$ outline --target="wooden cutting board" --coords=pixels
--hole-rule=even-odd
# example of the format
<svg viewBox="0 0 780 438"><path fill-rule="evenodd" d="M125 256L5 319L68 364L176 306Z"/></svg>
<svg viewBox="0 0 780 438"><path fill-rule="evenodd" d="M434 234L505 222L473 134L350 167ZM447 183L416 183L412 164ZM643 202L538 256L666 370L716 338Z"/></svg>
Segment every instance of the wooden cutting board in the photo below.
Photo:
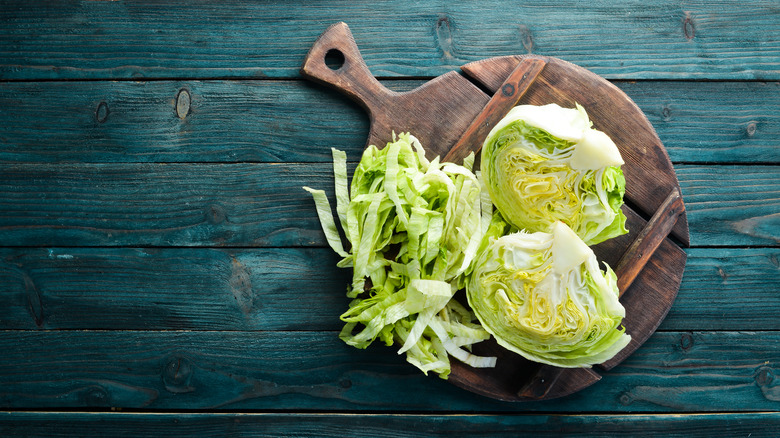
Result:
<svg viewBox="0 0 780 438"><path fill-rule="evenodd" d="M475 353L498 356L496 368L474 369L453 359L450 382L470 391L499 400L516 401L548 399L564 396L586 388L601 378L599 371L611 369L639 348L654 332L670 309L679 288L687 256L679 245L688 246L688 225L681 198L676 196L675 209L670 207L671 194L680 193L678 180L665 149L652 126L640 109L620 90L611 83L587 70L556 58L525 55L492 58L463 65L464 76L454 71L444 74L411 91L402 93L390 91L378 82L369 71L346 24L338 23L329 27L314 44L304 62L301 72L304 77L339 90L361 105L369 113L370 127L367 143L383 147L391 138L392 132L410 132L418 138L431 156L446 156L457 142L474 129L472 122L481 116L492 96L482 90L488 90L496 96L507 90L505 82L520 63L536 62L544 68L535 72L523 87L519 103L540 105L553 103L572 108L577 102L586 109L596 129L604 131L615 141L626 163L623 168L626 179L626 205L622 208L627 217L628 234L607 241L593 247L598 259L614 267L624 258L621 272L632 272L630 264L635 263L632 275L633 281L620 298L627 312L624 323L632 342L614 358L594 368L558 369L533 363L488 341L475 345ZM648 229L657 238L651 248L646 241ZM490 129L481 117L476 124L483 131ZM475 150L482 146L480 141L466 146ZM659 235L655 229L664 227L664 233ZM664 237L670 231L673 239Z"/></svg>

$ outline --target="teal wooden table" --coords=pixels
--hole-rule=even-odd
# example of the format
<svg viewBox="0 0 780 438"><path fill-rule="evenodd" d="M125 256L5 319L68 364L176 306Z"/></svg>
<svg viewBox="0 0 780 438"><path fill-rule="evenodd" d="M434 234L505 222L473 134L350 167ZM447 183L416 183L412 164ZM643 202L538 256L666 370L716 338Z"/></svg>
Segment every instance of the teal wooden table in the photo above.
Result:
<svg viewBox="0 0 780 438"><path fill-rule="evenodd" d="M499 436L777 436L780 430L780 228L780 10L777 1L697 2L650 0L623 2L481 2L388 1L365 7L351 1L311 1L298 6L282 1L171 2L105 1L30 2L0 0L0 436ZM326 245L311 199L301 186L331 187L330 147L343 148L354 163L364 146L369 122L362 110L339 94L301 79L298 68L317 35L334 22L347 21L372 73L393 90L407 90L469 62L491 57L529 53L558 57L591 70L616 84L644 111L668 150L686 201L691 243L681 289L667 318L644 346L588 389L561 399L530 403L501 402L472 394L433 376L424 377L392 349L376 344L363 352L338 340L349 272L334 268L338 258Z"/></svg>

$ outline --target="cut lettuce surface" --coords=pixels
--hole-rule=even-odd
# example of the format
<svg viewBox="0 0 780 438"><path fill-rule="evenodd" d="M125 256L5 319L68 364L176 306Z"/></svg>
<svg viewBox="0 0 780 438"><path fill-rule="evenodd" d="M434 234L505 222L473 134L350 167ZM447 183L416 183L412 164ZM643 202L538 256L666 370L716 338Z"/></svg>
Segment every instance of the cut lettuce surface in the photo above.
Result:
<svg viewBox="0 0 780 438"><path fill-rule="evenodd" d="M564 221L589 246L628 232L625 226L626 217L621 210L625 188L625 181L620 165L624 164L617 147L607 135L591 128L591 122L581 105L574 109L563 108L555 104L541 106L523 105L515 107L492 129L483 145L481 160L482 170L491 199L506 220L517 228L532 232L540 231L549 232L556 221Z"/></svg>
<svg viewBox="0 0 780 438"><path fill-rule="evenodd" d="M629 343L630 337L620 325L626 312L618 300L617 278L608 265L605 272L600 271L594 253L567 225L559 221L552 226L552 232L516 232L492 239L477 259L467 289L468 302L484 328L492 334L500 345L533 361L566 368L586 367L609 360Z"/></svg>
<svg viewBox="0 0 780 438"><path fill-rule="evenodd" d="M353 268L353 278L346 295L353 299L341 319L346 323L339 337L350 345L363 349L377 339L389 346L394 344L401 345L399 352L425 373L434 372L446 379L450 371L450 355L474 367L492 367L496 358L476 356L470 352L470 345L489 338L489 333L480 326L472 312L452 297L456 291L465 287L466 276L483 242L483 224L491 219L482 215L480 182L472 171L473 155L464 160L465 166L426 160L422 145L411 134L401 134L381 149L371 145L365 150L352 178L351 185L347 183L346 154L333 149L337 217L349 245L343 244L325 191L303 187L313 195L320 221L329 245L342 257L339 266Z"/></svg>

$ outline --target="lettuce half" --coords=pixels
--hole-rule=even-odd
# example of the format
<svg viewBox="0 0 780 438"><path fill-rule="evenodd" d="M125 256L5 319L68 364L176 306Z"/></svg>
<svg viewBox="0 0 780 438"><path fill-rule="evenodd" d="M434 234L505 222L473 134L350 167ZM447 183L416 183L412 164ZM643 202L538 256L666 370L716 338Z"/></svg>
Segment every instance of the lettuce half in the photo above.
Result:
<svg viewBox="0 0 780 438"><path fill-rule="evenodd" d="M477 259L467 289L468 302L484 328L492 334L500 345L533 361L560 367L587 367L610 359L629 343L630 337L620 325L626 311L618 300L618 292L615 273L607 266L605 272L600 271L594 253L568 226L559 221L554 224L551 233L539 232L532 233L522 232L507 234L491 241Z"/></svg>
<svg viewBox="0 0 780 438"><path fill-rule="evenodd" d="M548 232L555 221L564 221L586 244L591 245L628 232L625 226L626 217L621 210L625 188L625 179L620 166L623 161L615 144L604 133L591 128L591 123L584 109L580 105L575 109L567 109L554 104L542 106L523 105L513 108L489 134L482 148L481 164L483 173L491 198L506 220L519 229Z"/></svg>

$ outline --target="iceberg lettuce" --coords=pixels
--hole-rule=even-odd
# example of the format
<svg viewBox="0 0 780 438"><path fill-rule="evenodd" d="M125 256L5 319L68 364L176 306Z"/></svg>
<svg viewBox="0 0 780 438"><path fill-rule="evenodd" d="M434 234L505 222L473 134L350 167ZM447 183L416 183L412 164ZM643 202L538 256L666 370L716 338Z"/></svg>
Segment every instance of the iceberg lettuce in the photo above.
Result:
<svg viewBox="0 0 780 438"><path fill-rule="evenodd" d="M494 204L508 222L520 229L532 232L539 231L549 232L555 221L564 221L586 244L591 245L628 232L625 226L626 217L621 210L625 188L625 180L620 166L624 163L615 144L606 134L591 128L591 123L584 109L578 105L576 109L563 108L555 104L541 106L523 105L515 107L490 131L482 147L481 164L485 181Z"/></svg>
<svg viewBox="0 0 780 438"><path fill-rule="evenodd" d="M566 368L591 366L610 359L629 343L630 337L620 325L626 312L618 300L619 295L614 272L607 265L605 272L600 271L593 251L563 222L558 221L553 224L551 232L518 232L505 235L491 241L478 257L466 288L468 302L484 328L493 335L500 345L533 361Z"/></svg>

